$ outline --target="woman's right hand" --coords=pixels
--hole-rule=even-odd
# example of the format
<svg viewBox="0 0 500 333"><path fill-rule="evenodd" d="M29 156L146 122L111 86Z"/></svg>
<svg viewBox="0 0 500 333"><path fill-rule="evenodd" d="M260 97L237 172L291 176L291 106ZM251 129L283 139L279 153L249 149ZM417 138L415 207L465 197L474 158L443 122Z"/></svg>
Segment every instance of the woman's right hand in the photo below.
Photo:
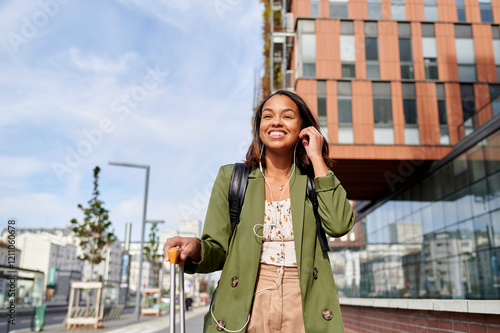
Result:
<svg viewBox="0 0 500 333"><path fill-rule="evenodd" d="M197 262L201 260L201 243L199 239L192 237L181 237L175 236L177 237L168 238L165 243L163 249L164 253L164 257L167 262L169 261L168 253L171 247L179 246L181 250L180 257L181 260L185 260L189 257L193 261Z"/></svg>

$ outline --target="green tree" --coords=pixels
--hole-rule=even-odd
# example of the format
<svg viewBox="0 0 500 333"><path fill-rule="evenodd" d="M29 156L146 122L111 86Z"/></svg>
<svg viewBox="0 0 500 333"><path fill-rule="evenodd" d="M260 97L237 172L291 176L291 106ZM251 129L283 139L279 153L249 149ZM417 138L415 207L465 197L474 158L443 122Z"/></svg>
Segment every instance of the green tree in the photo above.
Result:
<svg viewBox="0 0 500 333"><path fill-rule="evenodd" d="M98 181L100 169L97 165L94 170L94 187L92 199L88 201L89 207L83 207L82 204L78 204L78 208L84 213L84 220L80 223L74 218L70 221L72 226L72 231L79 240L79 245L83 253L79 257L80 260L87 261L91 266L91 275L90 279L93 280L93 276L94 266L98 264L104 260L103 251L107 246L111 246L117 239L113 232L109 231L112 223L109 219L109 211L103 207L104 202L99 199Z"/></svg>
<svg viewBox="0 0 500 333"><path fill-rule="evenodd" d="M147 243L144 244L144 250L143 254L146 259L151 263L151 272L152 276L159 276L160 271L162 266L162 260L163 256L158 253L159 243L159 238L157 234L158 230L156 223L153 223L149 235L149 239ZM158 283L158 287L161 287L160 281L154 281L153 287L156 287L156 283Z"/></svg>
<svg viewBox="0 0 500 333"><path fill-rule="evenodd" d="M149 238L148 242L144 244L144 253L143 253L146 259L147 260L153 263L154 262L158 260L162 261L161 260L163 256L162 255L158 253L159 243L158 235L157 234L158 230L157 225L156 223L153 223L150 231Z"/></svg>

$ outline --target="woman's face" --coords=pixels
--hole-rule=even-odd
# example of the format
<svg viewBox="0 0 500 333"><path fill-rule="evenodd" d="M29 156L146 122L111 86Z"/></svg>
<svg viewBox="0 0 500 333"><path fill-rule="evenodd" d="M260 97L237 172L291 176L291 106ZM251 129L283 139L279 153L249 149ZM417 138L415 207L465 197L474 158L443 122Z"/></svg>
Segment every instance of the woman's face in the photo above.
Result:
<svg viewBox="0 0 500 333"><path fill-rule="evenodd" d="M289 97L282 95L276 95L272 97L264 104L262 114L260 126L260 137L267 150L268 149L273 149L287 151L291 149L293 150L298 139L301 128L302 120L297 106Z"/></svg>

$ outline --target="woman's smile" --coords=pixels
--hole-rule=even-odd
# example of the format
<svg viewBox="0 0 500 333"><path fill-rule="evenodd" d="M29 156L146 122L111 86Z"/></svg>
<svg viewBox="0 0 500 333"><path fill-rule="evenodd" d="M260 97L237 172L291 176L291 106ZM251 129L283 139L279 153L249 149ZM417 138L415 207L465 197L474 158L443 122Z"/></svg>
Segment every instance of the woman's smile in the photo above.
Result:
<svg viewBox="0 0 500 333"><path fill-rule="evenodd" d="M268 100L263 107L260 128L260 136L265 146L269 149L284 149L288 151L290 148L293 149L298 139L302 124L300 113L296 105L289 97L282 95L276 95Z"/></svg>

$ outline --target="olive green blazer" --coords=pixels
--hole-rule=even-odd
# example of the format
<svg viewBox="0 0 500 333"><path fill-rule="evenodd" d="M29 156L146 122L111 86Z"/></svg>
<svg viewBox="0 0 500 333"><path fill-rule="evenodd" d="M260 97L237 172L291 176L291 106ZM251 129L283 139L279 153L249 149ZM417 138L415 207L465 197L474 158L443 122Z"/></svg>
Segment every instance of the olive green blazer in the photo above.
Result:
<svg viewBox="0 0 500 333"><path fill-rule="evenodd" d="M234 164L221 167L213 187L201 238L202 250L202 260L198 266L187 260L186 265L186 272L197 273L207 273L222 269L221 275L213 306L213 313L217 321L223 320L228 330L237 330L243 327L247 321L251 310L260 257L262 240L253 233L254 225L263 223L265 195L264 178L258 168L253 168L250 174L244 202L240 217L240 222L235 229L230 245L228 245L231 230L229 214L228 191ZM336 287L327 253L322 251L317 235L315 220L312 204L306 197L307 176L302 174L297 166L289 183L290 189L293 230L302 300L303 314L306 332L344 332ZM353 226L355 218L352 207L346 197L346 193L334 173L330 170L325 177L314 178L319 206L318 210L324 230L329 236L338 237L345 235ZM205 318L204 332L217 332L215 323L209 310ZM262 228L255 229L262 237Z"/></svg>

